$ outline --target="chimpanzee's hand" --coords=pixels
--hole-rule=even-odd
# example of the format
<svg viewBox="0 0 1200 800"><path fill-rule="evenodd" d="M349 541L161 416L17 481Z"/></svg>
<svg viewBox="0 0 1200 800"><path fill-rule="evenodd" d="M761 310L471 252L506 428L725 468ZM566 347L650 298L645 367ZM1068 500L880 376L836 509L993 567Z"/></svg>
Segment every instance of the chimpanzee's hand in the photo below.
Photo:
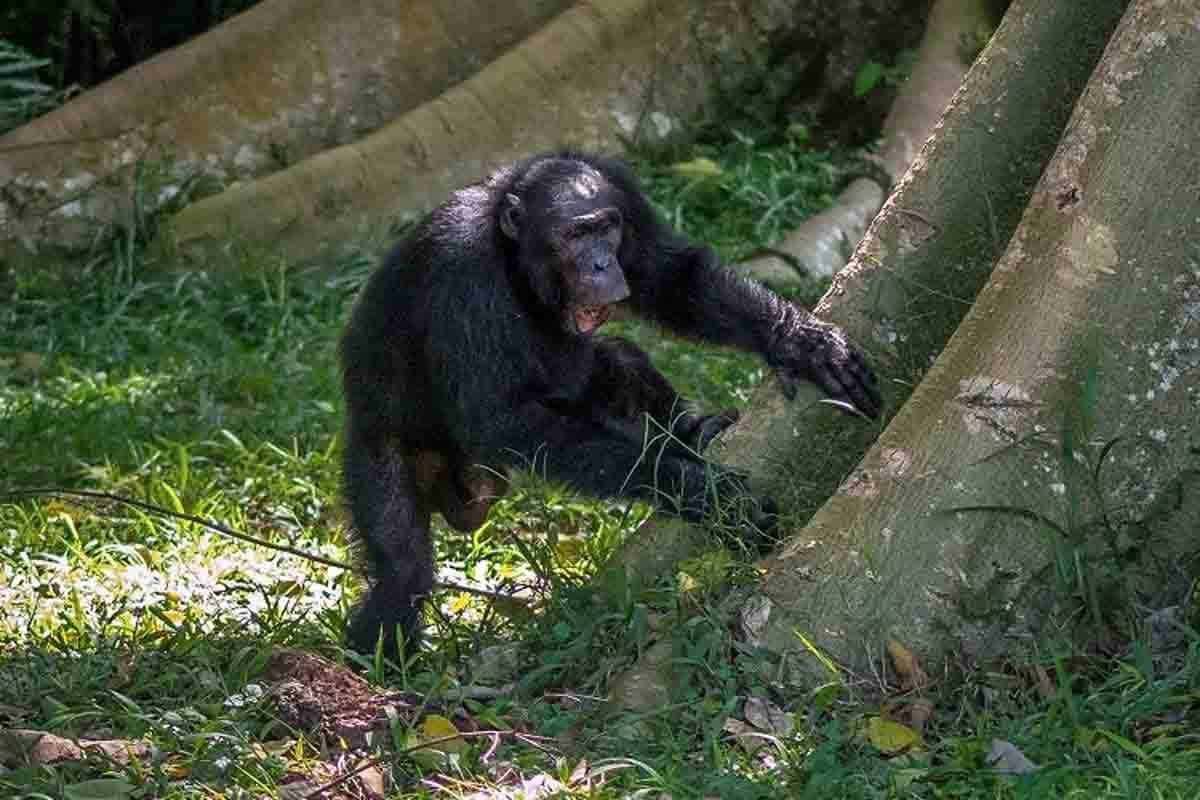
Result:
<svg viewBox="0 0 1200 800"><path fill-rule="evenodd" d="M766 552L776 541L776 531L779 520L779 508L771 497L756 494L750 487L744 474L719 464L702 462L689 458L674 459L668 458L659 463L659 479L666 491L657 494L655 499L691 522L707 521L721 534L758 552Z"/></svg>
<svg viewBox="0 0 1200 800"><path fill-rule="evenodd" d="M785 397L794 398L799 381L807 381L819 386L836 404L845 404L871 418L878 416L882 401L875 376L860 353L851 346L844 332L838 327L818 321L794 308L798 313L782 327L766 355L769 364L779 377Z"/></svg>

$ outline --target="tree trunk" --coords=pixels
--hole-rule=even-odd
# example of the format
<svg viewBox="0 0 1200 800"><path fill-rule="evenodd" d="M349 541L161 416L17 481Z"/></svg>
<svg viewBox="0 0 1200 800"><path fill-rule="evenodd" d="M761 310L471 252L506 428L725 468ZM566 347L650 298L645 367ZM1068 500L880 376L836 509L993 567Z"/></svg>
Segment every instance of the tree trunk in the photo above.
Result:
<svg viewBox="0 0 1200 800"><path fill-rule="evenodd" d="M1200 275L1194 231L1200 212L1200 82L1200 29L1192 0L1137 0L1127 12L1093 76L1003 258L944 352L861 464L805 528L770 562L755 614L754 637L776 650L800 653L798 634L853 673L865 673L891 636L922 654L927 664L942 656L965 661L1004 654L1047 631L1054 575L1093 612L1103 609L1096 558L1122 559L1133 553L1166 555L1167 566L1178 569L1180 555L1196 553L1197 501L1184 490L1200 484L1196 432L1200 414ZM815 658L799 654L793 662L805 672L821 674Z"/></svg>
<svg viewBox="0 0 1200 800"><path fill-rule="evenodd" d="M231 239L309 258L349 238L360 239L389 229L440 202L448 192L487 173L494 165L565 144L612 151L630 142L658 141L695 125L764 70L773 40L786 34L793 21L788 4L761 0L620 0L616 2L579 2L467 80L354 144L330 149L293 167L194 204L170 220L166 241L186 256L202 259Z"/></svg>
<svg viewBox="0 0 1200 800"><path fill-rule="evenodd" d="M1124 0L1086 0L1069 4L1044 0L1017 0L971 69L937 127L817 309L819 316L844 326L867 351L881 378L889 407L899 409L951 336L999 259L1065 126L1072 104L1082 90L1124 8ZM794 518L806 519L824 503L878 435L880 428L855 422L816 403L821 393L810 387L795 404L787 402L772 379L756 390L747 414L714 445L713 455L750 473L754 482L776 495ZM648 580L696 550L700 540L679 523L655 517L618 557L621 564Z"/></svg>
<svg viewBox="0 0 1200 800"><path fill-rule="evenodd" d="M509 0L501 13L484 0L352 0L344 4L311 0L266 0L192 41L154 57L0 139L0 248L20 239L32 244L89 242L99 227L121 219L135 189L168 195L201 177L214 187L270 173L325 148L355 140L463 80L569 5L571 0ZM143 163L142 186L134 187L134 163Z"/></svg>
<svg viewBox="0 0 1200 800"><path fill-rule="evenodd" d="M633 141L655 141L702 124L754 91L766 99L793 88L815 60L842 74L859 66L845 61L864 48L887 53L896 28L878 22L903 14L907 25L919 24L928 0L858 0L831 13L824 0L574 0L519 0L497 15L491 5L410 0L393 4L360 0L340 5L299 0L268 0L217 29L138 67L0 140L0 251L88 245L109 226L129 222L132 210L155 210L173 199L210 198L176 218L163 242L197 255L208 269L232 260L206 258L213 244L227 251L229 235L253 247L276 247L309 258L341 237L383 232L441 199L454 186L477 178L497 163L540 149L569 145L618 150ZM779 44L799 40L821 42L796 59L774 60Z"/></svg>

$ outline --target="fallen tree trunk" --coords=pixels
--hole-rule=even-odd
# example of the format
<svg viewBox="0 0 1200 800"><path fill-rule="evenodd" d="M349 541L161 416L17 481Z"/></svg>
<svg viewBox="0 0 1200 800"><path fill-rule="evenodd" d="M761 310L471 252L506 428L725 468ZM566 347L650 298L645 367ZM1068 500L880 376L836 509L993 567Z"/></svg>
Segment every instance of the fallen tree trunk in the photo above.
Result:
<svg viewBox="0 0 1200 800"><path fill-rule="evenodd" d="M464 79L569 5L571 0L511 0L500 15L483 0L436 1L353 0L345 4L313 0L266 0L206 33L142 63L0 139L0 248L20 240L34 247L43 243L86 245L99 229L124 219L135 191L149 191L152 197L177 192L201 178L214 187L270 173L329 146L353 141Z"/></svg>
<svg viewBox="0 0 1200 800"><path fill-rule="evenodd" d="M1052 603L1072 594L1094 622L1104 618L1104 576L1135 554L1163 554L1168 573L1200 549L1195 537L1198 504L1183 489L1200 483L1194 427L1200 416L1200 277L1196 269L1195 220L1200 217L1200 130L1195 121L1200 102L1200 33L1194 4L1186 0L1136 0L1103 56L1003 258L971 310L918 389L858 467L806 527L770 562L755 615L759 643L797 655L794 663L811 676L825 672L808 650L819 650L852 673L865 674L890 636L914 650L936 672L941 658L967 665L980 658L1010 655L1060 621Z"/></svg>

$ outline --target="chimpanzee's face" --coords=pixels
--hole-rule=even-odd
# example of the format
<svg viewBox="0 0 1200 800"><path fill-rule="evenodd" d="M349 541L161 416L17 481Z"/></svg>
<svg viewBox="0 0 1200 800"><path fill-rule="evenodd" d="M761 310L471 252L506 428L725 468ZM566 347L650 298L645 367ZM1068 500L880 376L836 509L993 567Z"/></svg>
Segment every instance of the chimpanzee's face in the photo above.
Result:
<svg viewBox="0 0 1200 800"><path fill-rule="evenodd" d="M569 307L565 309L568 323L577 333L592 333L608 319L612 305L627 298L630 293L618 256L622 235L622 222L620 212L614 207L572 209L552 231L552 244L556 265L566 287Z"/></svg>
<svg viewBox="0 0 1200 800"><path fill-rule="evenodd" d="M623 220L619 210L606 195L606 186L595 184L584 175L558 185L527 210L518 197L508 195L501 217L501 226L505 233L519 243L523 257L550 268L558 277L563 290L562 309L564 328L575 333L591 334L610 317L612 305L627 298L630 291L618 257L623 235Z"/></svg>

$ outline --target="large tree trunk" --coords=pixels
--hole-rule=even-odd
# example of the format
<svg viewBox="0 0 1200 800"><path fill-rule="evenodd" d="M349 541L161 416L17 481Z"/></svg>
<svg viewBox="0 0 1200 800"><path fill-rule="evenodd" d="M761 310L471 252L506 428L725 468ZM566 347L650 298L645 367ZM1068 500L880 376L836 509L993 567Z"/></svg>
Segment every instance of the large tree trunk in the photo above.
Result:
<svg viewBox="0 0 1200 800"><path fill-rule="evenodd" d="M170 221L166 240L185 256L200 258L231 239L310 257L349 238L360 240L428 209L459 185L476 180L498 164L541 150L569 145L613 151L630 142L656 141L695 125L716 107L716 101L763 71L774 39L785 35L794 21L789 4L758 0L620 0L616 2L580 2L465 81L355 143L327 151L272 176L234 188L190 206Z"/></svg>
<svg viewBox="0 0 1200 800"><path fill-rule="evenodd" d="M831 49L851 30L864 47L886 52L895 29L877 22L901 15L920 20L928 0L857 0L842 12L872 16L876 23L857 28L823 9L824 0L518 0L497 13L493 3L359 0L341 5L304 0L268 0L194 41L158 57L71 102L66 107L0 139L0 250L88 244L107 226L128 221L131 208L154 209L175 196L206 197L172 220L163 242L198 256L206 267L225 262L204 258L215 245L226 251L231 236L252 247L276 248L308 258L345 239L383 231L441 199L450 188L479 177L497 163L541 149L567 145L619 150L631 142L654 141L693 129L758 87L790 88L808 64L804 57L775 62L777 44L796 40L797 29ZM834 54L828 66L853 71ZM832 32L819 27L838 20Z"/></svg>
<svg viewBox="0 0 1200 800"><path fill-rule="evenodd" d="M1122 0L1091 0L1067 4L1044 0L1016 0L912 165L817 309L822 317L843 325L871 352L891 408L900 408L960 323L1007 246L1078 97L1125 8ZM717 458L749 472L753 482L784 500L790 517L806 519L828 499L877 436L880 428L857 423L815 404L820 394L811 388L796 405L786 402L774 381L767 381L754 395L749 413L713 447ZM706 539L684 523L654 516L618 555L616 566L649 581L703 548ZM660 666L669 656L670 641L653 643L644 658L613 685L610 705L645 711L661 703L669 677ZM765 615L747 614L746 634L765 642L760 623L769 619L779 633L789 619L784 611ZM784 601L761 598L746 607L768 612ZM793 550L811 540L805 529L791 539ZM785 638L770 643L788 651L796 640ZM836 597L837 583L830 577L826 589ZM807 590L793 585L786 592Z"/></svg>
<svg viewBox="0 0 1200 800"><path fill-rule="evenodd" d="M1126 6L1123 0L1087 0L1069 4L1046 0L1016 0L984 52L978 58L930 138L817 309L821 317L843 325L868 352L881 375L890 408L899 409L953 333L1007 245L1077 98ZM717 459L745 469L756 483L778 496L794 515L806 519L824 503L878 435L880 428L859 423L816 404L821 394L810 388L797 403L788 403L772 379L758 389L746 414L713 448ZM699 541L683 524L656 517L619 557L625 567L649 579L696 549Z"/></svg>
<svg viewBox="0 0 1200 800"><path fill-rule="evenodd" d="M1197 551L1197 423L1200 419L1200 288L1195 232L1200 213L1200 96L1200 28L1192 0L1138 0L1128 11L1103 56L1001 262L948 345L898 416L836 494L769 564L752 626L760 642L781 651L800 652L798 635L852 671L865 670L891 636L932 660L942 655L968 660L1012 652L1054 618L1045 604L1055 572L1095 611L1100 603L1092 558L1114 552L1095 545L1110 535L1112 548L1164 554L1169 565ZM795 661L817 675L824 669L801 654Z"/></svg>
<svg viewBox="0 0 1200 800"><path fill-rule="evenodd" d="M315 0L266 0L209 32L145 62L0 139L0 247L14 242L67 244L91 241L97 228L121 220L135 191L149 191L151 202L201 178L215 188L271 172L333 145L351 142L463 80L567 6L571 0L509 0L501 13L484 0L353 0L344 4ZM135 163L142 163L141 186L134 186Z"/></svg>

